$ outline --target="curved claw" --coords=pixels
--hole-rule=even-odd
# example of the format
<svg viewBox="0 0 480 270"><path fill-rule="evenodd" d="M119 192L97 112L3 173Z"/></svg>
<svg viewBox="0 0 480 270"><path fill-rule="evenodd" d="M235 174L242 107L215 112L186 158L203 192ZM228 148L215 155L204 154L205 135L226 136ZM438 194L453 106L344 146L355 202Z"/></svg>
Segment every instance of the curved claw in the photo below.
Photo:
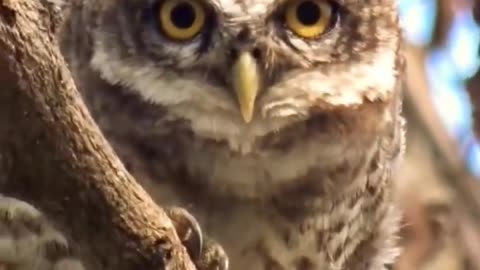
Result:
<svg viewBox="0 0 480 270"><path fill-rule="evenodd" d="M198 269L203 270L229 270L229 260L227 255L221 245L212 240L207 238L204 243L204 245L201 256L195 263Z"/></svg>
<svg viewBox="0 0 480 270"><path fill-rule="evenodd" d="M174 224L177 233L182 243L187 249L187 251L193 260L196 260L200 255L202 251L203 244L203 240L202 233L200 226L196 219L186 210L182 208L178 207L170 207L166 209L167 216L168 215Z"/></svg>

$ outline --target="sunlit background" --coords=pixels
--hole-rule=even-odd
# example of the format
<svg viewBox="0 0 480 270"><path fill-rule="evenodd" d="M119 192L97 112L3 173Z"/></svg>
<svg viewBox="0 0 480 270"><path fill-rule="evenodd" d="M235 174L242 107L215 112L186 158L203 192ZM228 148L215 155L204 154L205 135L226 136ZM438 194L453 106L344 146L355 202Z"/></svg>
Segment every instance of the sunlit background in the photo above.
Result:
<svg viewBox="0 0 480 270"><path fill-rule="evenodd" d="M398 205L403 213L403 225L401 235L402 253L395 265L394 270L480 270L480 145L474 135L472 115L473 111L470 95L480 91L480 28L473 18L472 4L479 0L396 0L400 14L405 44L405 54L407 61L404 91L404 112L407 122L407 149L404 162L395 182Z"/></svg>
<svg viewBox="0 0 480 270"><path fill-rule="evenodd" d="M480 179L480 145L475 141L472 131L471 115L472 109L465 87L465 81L473 75L479 69L480 63L479 49L480 39L480 27L474 22L469 6L458 4L454 9L452 22L449 27L445 44L435 48L429 48L425 62L425 66L430 94L435 107L449 133L458 144L458 148L469 170ZM398 0L398 6L401 16L401 20L405 38L408 42L417 46L429 47L434 31L437 13L438 0Z"/></svg>

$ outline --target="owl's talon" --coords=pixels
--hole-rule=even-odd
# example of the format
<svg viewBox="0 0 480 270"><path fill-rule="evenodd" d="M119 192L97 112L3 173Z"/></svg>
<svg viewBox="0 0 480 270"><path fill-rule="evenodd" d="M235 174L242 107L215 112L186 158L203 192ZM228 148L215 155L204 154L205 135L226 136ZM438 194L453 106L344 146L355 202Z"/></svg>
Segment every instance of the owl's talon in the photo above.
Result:
<svg viewBox="0 0 480 270"><path fill-rule="evenodd" d="M26 269L47 270L83 270L81 262L73 258L69 258L70 252L67 239L49 223L47 219L33 206L23 201L10 197L6 197L0 194L0 270Z"/></svg>
<svg viewBox="0 0 480 270"><path fill-rule="evenodd" d="M173 223L177 233L181 240L182 244L186 247L189 254L191 258L195 260L200 256L202 249L203 240L202 233L200 226L196 219L186 210L182 208L178 207L170 207L166 209L167 216L169 216Z"/></svg>
<svg viewBox="0 0 480 270"><path fill-rule="evenodd" d="M171 207L166 209L166 212L174 224L176 230L183 244L187 249L190 256L193 260L198 270L228 270L229 266L229 260L223 248L216 242L208 238L203 236L200 226L196 219L185 209L178 207Z"/></svg>
<svg viewBox="0 0 480 270"><path fill-rule="evenodd" d="M0 223L6 224L6 225L11 227L22 226L34 231L40 231L42 222L43 222L42 215L38 210L31 205L23 201L10 197L6 197L0 194Z"/></svg>
<svg viewBox="0 0 480 270"><path fill-rule="evenodd" d="M48 259L52 261L56 261L64 257L69 256L70 252L67 240L65 239L63 235L56 231L51 231L42 235L40 241L44 244L45 255Z"/></svg>
<svg viewBox="0 0 480 270"><path fill-rule="evenodd" d="M210 239L206 238L203 246L201 256L195 262L195 266L196 264L198 270L229 270L229 260L227 255L221 245Z"/></svg>

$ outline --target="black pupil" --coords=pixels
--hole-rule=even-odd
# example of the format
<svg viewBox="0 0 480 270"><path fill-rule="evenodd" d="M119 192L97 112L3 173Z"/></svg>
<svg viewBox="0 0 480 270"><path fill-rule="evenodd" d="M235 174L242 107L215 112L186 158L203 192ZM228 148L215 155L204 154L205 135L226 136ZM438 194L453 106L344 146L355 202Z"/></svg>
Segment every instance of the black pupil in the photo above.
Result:
<svg viewBox="0 0 480 270"><path fill-rule="evenodd" d="M174 23L176 27L181 28L187 28L191 27L195 20L195 12L193 8L190 4L186 3L181 3L172 9L170 16L173 23Z"/></svg>
<svg viewBox="0 0 480 270"><path fill-rule="evenodd" d="M319 21L321 14L319 6L311 1L303 1L298 7L296 11L298 20L303 24L306 25L313 25L317 23Z"/></svg>

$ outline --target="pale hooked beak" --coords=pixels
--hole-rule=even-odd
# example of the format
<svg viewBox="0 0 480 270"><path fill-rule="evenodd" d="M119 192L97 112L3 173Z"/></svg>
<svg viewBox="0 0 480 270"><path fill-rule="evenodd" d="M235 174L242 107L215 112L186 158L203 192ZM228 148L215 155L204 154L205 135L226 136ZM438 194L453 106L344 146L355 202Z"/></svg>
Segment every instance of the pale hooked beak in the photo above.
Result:
<svg viewBox="0 0 480 270"><path fill-rule="evenodd" d="M255 101L260 87L260 79L257 62L250 52L242 52L236 60L232 69L232 85L236 93L241 113L244 120L247 124L251 121L253 117Z"/></svg>

